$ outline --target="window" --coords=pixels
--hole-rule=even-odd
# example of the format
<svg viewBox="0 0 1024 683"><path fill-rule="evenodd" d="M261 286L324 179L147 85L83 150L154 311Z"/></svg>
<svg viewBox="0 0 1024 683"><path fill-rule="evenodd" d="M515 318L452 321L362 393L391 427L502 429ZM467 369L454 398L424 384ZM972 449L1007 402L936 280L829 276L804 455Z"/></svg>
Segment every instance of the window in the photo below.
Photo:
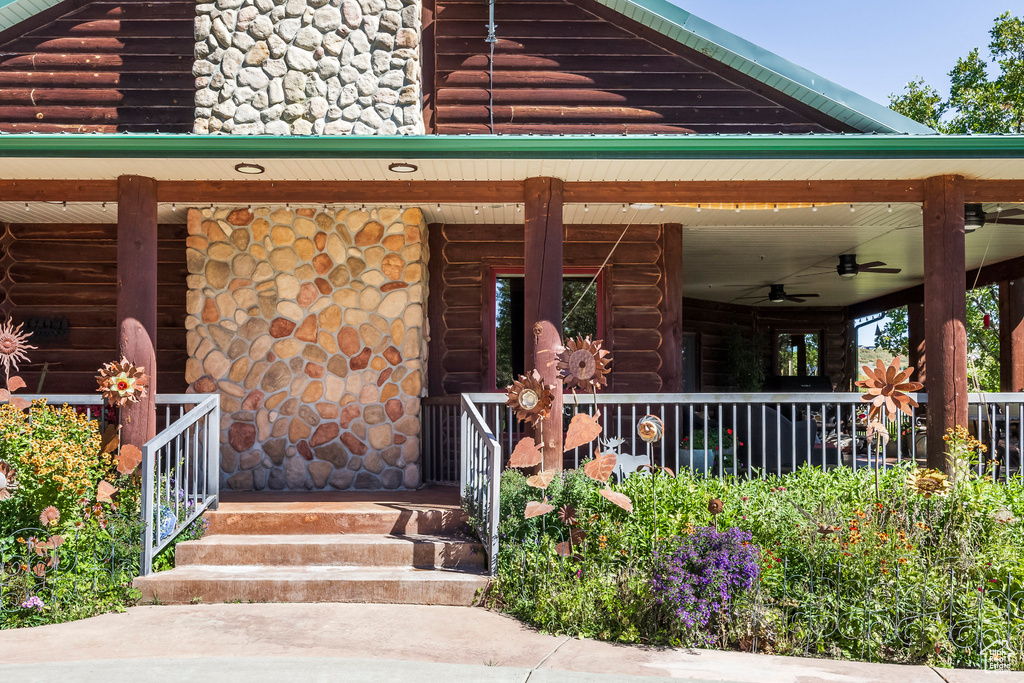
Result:
<svg viewBox="0 0 1024 683"><path fill-rule="evenodd" d="M524 281L521 273L502 272L495 275L494 319L495 323L494 370L495 386L500 389L511 383L514 377L524 373ZM591 285L594 276L593 272L570 271L563 275L562 309L565 320L562 327L562 339L579 335L600 338L600 277Z"/></svg>
<svg viewBox="0 0 1024 683"><path fill-rule="evenodd" d="M821 372L819 359L820 339L820 333L787 333L778 333L776 340L777 350L776 376L819 376Z"/></svg>

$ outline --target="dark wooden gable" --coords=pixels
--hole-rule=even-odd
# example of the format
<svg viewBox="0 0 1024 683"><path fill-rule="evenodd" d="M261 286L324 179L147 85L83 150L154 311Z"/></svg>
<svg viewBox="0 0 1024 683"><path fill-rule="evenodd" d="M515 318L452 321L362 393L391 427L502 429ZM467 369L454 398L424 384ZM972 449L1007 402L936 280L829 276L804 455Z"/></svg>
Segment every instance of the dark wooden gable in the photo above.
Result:
<svg viewBox="0 0 1024 683"><path fill-rule="evenodd" d="M493 89L490 85L490 45L486 43L487 3L483 0L426 0L424 35L424 91L428 131L444 134L601 133L804 133L847 132L851 129L696 51L684 47L642 25L591 0L496 0L497 41L494 47Z"/></svg>
<svg viewBox="0 0 1024 683"><path fill-rule="evenodd" d="M195 0L164 0L117 2L69 0L0 34L0 132L191 132L194 117L193 34Z"/></svg>

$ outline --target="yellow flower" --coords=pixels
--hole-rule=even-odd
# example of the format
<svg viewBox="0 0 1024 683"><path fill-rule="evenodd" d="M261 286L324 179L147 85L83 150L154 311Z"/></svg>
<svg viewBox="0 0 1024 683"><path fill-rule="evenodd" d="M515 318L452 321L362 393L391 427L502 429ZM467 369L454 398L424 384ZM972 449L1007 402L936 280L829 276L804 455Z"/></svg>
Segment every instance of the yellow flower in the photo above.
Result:
<svg viewBox="0 0 1024 683"><path fill-rule="evenodd" d="M907 482L907 487L911 490L929 499L932 495L943 496L948 494L951 488L947 475L938 470L930 468L923 469L919 468L913 471L908 477Z"/></svg>

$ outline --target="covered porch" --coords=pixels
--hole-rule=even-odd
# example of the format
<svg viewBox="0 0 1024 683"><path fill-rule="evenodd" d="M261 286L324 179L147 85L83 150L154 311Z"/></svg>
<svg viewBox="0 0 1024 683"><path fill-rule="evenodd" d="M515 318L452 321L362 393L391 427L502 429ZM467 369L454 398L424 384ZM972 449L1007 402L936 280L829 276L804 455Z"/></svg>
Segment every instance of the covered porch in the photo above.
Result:
<svg viewBox="0 0 1024 683"><path fill-rule="evenodd" d="M227 462L223 483L244 470L242 457L276 439L270 465L286 488L358 487L359 471L365 487L415 487L426 481L452 481L451 461L439 471L435 403L458 401L452 396L497 391L494 279L502 275L522 278L522 367L554 376L544 357L560 340L565 275L594 280L597 334L613 354L609 401L623 404L621 436L632 434L633 413L650 404L675 415L678 435L743 427L769 440L767 416L755 427L754 413L774 407L776 441L801 429L808 444L803 461L863 466L860 451L844 459L842 439L854 434L852 384L857 374L855 320L898 305L919 303L910 332L917 366L926 347L927 425L932 434L968 421L969 401L996 411L1008 434L1019 425L1013 396L968 398L964 298L969 285L1012 282L1024 276L1024 242L1015 226L996 223L964 236L964 205L1011 211L1024 199L1024 143L1015 138L844 136L514 137L303 140L131 136L115 140L40 135L11 140L0 186L0 221L4 221L5 313L58 334L37 357L48 365L45 392L84 390L95 357L124 350L126 321L141 320L130 338L160 372L158 383L220 393L227 404L221 424ZM346 227L353 239L370 220L383 228L332 256L332 269L351 257L380 277L364 279L349 262L344 284L310 262L309 283L328 282L301 303L302 276L294 293L282 291L276 275L298 273L303 263L274 263L275 307L263 312L258 301L236 306L228 321L239 330L251 319L284 320L271 343L296 339L294 358L306 358L281 386L249 388L232 361L251 352L254 339L209 337L213 325L227 328L217 291L205 270L215 242L207 223L245 228L250 240L232 246L232 257L260 242L269 263L275 212L312 223L311 243L366 213L358 227ZM418 293L384 316L360 298L333 298L354 281L384 298L405 277L363 256L377 247L419 268ZM729 335L761 336L772 396L736 391ZM1024 389L1024 348L1012 312L1001 327L1006 391ZM324 326L313 306L323 295L341 308L341 328L371 324L376 313L380 338L342 346L339 328ZM897 458L913 457L942 466L942 442L901 434ZM860 263L879 261L900 272L839 277L839 256L850 254ZM418 333L421 345L384 343L398 318ZM814 382L813 394L782 372L780 350ZM331 375L345 381L337 396L306 389ZM91 242L108 250L105 263L81 265ZM795 448L776 448L775 464L800 464ZM776 302L770 284L813 297ZM402 244L387 248L384 229L402 222ZM250 359L274 366L278 354L269 347ZM296 457L303 470L290 484L283 468ZM237 488L261 488L260 479L240 477ZM1006 311L1015 311L1014 287L1006 284ZM405 369L401 379L381 378L388 366ZM211 368L199 351L226 356ZM327 361L343 356L345 371L333 371ZM391 347L398 360L373 365ZM267 220L267 232L254 240L257 221ZM37 366L27 376L30 386L43 379ZM140 310L121 311L119 294ZM275 433L270 414L290 425ZM403 471L402 478L378 476L393 467ZM351 470L352 477L330 481L337 470ZM813 373L807 344L818 346ZM401 395L382 396L390 382ZM314 477L309 466L329 462ZM829 450L830 424L838 444ZM273 407L262 403L284 391Z"/></svg>

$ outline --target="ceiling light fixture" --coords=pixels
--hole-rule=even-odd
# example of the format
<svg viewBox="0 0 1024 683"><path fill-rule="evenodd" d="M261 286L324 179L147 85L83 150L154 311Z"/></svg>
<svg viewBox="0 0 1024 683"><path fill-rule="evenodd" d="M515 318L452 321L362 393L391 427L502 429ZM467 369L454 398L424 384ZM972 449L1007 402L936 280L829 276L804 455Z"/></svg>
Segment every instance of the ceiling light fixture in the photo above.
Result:
<svg viewBox="0 0 1024 683"><path fill-rule="evenodd" d="M971 203L973 204L965 204L964 209L964 223L965 233L971 233L985 225L985 212L982 204Z"/></svg>
<svg viewBox="0 0 1024 683"><path fill-rule="evenodd" d="M265 170L264 166L252 163L244 162L235 165L233 169L237 172L248 175L256 175L263 174Z"/></svg>
<svg viewBox="0 0 1024 683"><path fill-rule="evenodd" d="M406 162L395 162L388 165L388 170L395 173L401 173L406 174L415 172L418 170L418 166L414 164Z"/></svg>
<svg viewBox="0 0 1024 683"><path fill-rule="evenodd" d="M836 268L838 275L843 278L851 278L856 277L859 272L859 266L856 260L856 254L845 254L839 256L839 263Z"/></svg>

